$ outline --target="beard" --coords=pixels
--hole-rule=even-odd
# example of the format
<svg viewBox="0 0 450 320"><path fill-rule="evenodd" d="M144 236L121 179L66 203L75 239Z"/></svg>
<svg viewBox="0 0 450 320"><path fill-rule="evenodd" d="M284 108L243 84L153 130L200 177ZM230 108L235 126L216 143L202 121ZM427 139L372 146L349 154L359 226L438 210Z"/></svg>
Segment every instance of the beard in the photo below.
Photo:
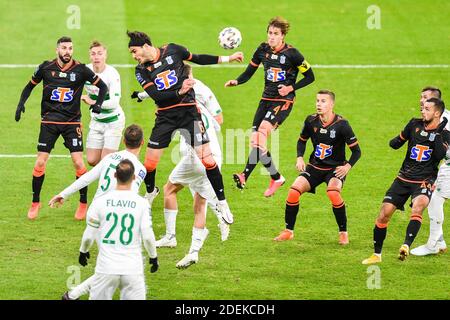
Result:
<svg viewBox="0 0 450 320"><path fill-rule="evenodd" d="M70 55L64 55L66 56L59 55L59 59L65 63L68 63L72 58L72 56Z"/></svg>

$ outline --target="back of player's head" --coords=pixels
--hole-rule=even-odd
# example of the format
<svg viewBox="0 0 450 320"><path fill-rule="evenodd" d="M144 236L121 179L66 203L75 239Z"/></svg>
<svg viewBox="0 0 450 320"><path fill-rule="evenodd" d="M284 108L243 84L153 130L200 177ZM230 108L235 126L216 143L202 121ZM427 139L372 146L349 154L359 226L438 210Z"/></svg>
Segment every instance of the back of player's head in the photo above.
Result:
<svg viewBox="0 0 450 320"><path fill-rule="evenodd" d="M184 63L183 75L190 76L188 75L192 74L192 66L190 64L186 63Z"/></svg>
<svg viewBox="0 0 450 320"><path fill-rule="evenodd" d="M133 163L128 159L122 159L117 166L115 174L115 176L119 184L125 184L130 182L133 178L135 169Z"/></svg>
<svg viewBox="0 0 450 320"><path fill-rule="evenodd" d="M72 42L72 39L70 37L64 36L60 38L57 41L57 45L61 44L59 43Z"/></svg>
<svg viewBox="0 0 450 320"><path fill-rule="evenodd" d="M326 89L323 89L317 92L319 93L316 94L325 94L330 96L333 102L335 101L335 93L331 91Z"/></svg>
<svg viewBox="0 0 450 320"><path fill-rule="evenodd" d="M441 90L439 88L430 86L426 86L428 87L423 88L421 92L423 93L424 92L429 91L433 93L431 94L433 94L435 98L441 99Z"/></svg>
<svg viewBox="0 0 450 320"><path fill-rule="evenodd" d="M445 103L441 99L435 98L431 98L426 101L426 102L433 103L434 106L436 111L438 111L441 116L445 109Z"/></svg>
<svg viewBox="0 0 450 320"><path fill-rule="evenodd" d="M127 148L133 149L137 149L138 148L142 145L143 137L143 132L142 128L138 125L134 124L132 124L125 129L124 136L124 142Z"/></svg>
<svg viewBox="0 0 450 320"><path fill-rule="evenodd" d="M288 33L290 25L288 21L282 17L278 16L276 16L270 20L267 27L267 31L268 31L270 26L275 27L280 29L283 35L285 35Z"/></svg>
<svg viewBox="0 0 450 320"><path fill-rule="evenodd" d="M142 32L136 31L127 31L127 34L130 39L129 42L128 47L137 46L141 47L145 44L152 46L152 43L149 36L146 34Z"/></svg>
<svg viewBox="0 0 450 320"><path fill-rule="evenodd" d="M93 40L90 45L89 48L90 49L97 47L101 47L105 49L106 51L106 47L100 42L96 40Z"/></svg>

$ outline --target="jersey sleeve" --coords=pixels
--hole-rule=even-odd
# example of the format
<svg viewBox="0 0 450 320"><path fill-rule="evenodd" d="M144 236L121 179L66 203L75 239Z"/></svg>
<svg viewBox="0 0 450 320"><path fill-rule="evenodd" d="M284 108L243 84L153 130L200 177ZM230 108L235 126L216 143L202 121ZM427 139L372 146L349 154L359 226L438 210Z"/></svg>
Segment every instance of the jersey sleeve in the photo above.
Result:
<svg viewBox="0 0 450 320"><path fill-rule="evenodd" d="M101 219L100 215L101 211L99 207L99 205L100 201L96 200L98 201L93 201L89 207L86 217L86 223L87 225L98 229L100 226Z"/></svg>
<svg viewBox="0 0 450 320"><path fill-rule="evenodd" d="M106 109L110 109L114 108L118 106L120 102L121 92L121 80L120 75L117 70L113 68L111 73L111 77L108 79L108 83L106 83L109 89L109 95L110 99L109 100L105 100L102 105L102 108Z"/></svg>
<svg viewBox="0 0 450 320"><path fill-rule="evenodd" d="M155 258L157 256L156 241L153 229L152 228L152 219L151 210L150 206L145 199L143 202L143 210L141 216L140 232L141 234L145 249L151 258Z"/></svg>
<svg viewBox="0 0 450 320"><path fill-rule="evenodd" d="M305 142L309 139L311 135L310 128L310 123L307 118L304 122L303 128L302 128L299 139Z"/></svg>
<svg viewBox="0 0 450 320"><path fill-rule="evenodd" d="M401 140L405 141L410 139L411 135L411 130L413 129L413 125L414 119L411 119L402 131L401 131L399 136Z"/></svg>
<svg viewBox="0 0 450 320"><path fill-rule="evenodd" d="M219 104L219 103L211 89L205 85L204 84L202 94L203 96L204 104L206 108L213 117L216 116L222 112L222 110Z"/></svg>
<svg viewBox="0 0 450 320"><path fill-rule="evenodd" d="M43 69L46 63L45 61L37 67L31 78L31 81L33 85L37 85L43 78Z"/></svg>
<svg viewBox="0 0 450 320"><path fill-rule="evenodd" d="M345 121L345 124L343 128L343 136L345 140L345 142L350 148L358 144L358 141L356 136L354 133L352 128L348 122L349 121Z"/></svg>
<svg viewBox="0 0 450 320"><path fill-rule="evenodd" d="M91 84L95 86L100 81L100 77L99 77L90 69L85 65L83 65L83 67L82 74L85 81L89 81Z"/></svg>

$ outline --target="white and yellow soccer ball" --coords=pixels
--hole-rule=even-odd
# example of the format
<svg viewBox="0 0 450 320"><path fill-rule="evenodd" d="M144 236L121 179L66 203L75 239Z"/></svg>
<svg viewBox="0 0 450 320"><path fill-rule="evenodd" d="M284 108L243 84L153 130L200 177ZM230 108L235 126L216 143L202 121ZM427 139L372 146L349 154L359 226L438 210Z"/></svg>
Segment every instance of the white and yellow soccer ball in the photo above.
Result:
<svg viewBox="0 0 450 320"><path fill-rule="evenodd" d="M233 27L225 27L219 34L218 38L219 44L222 48L227 49L234 49L240 46L240 45L242 41L242 37L240 32L237 28Z"/></svg>

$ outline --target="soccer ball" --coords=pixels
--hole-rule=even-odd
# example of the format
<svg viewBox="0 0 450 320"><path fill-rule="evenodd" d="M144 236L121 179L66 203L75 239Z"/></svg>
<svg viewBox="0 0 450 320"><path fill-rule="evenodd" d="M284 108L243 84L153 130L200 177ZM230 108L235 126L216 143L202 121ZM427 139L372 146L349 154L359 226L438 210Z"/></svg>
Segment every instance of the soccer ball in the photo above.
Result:
<svg viewBox="0 0 450 320"><path fill-rule="evenodd" d="M219 34L218 40L221 47L225 49L233 49L237 48L241 44L242 38L240 31L237 28L233 27L225 27Z"/></svg>

